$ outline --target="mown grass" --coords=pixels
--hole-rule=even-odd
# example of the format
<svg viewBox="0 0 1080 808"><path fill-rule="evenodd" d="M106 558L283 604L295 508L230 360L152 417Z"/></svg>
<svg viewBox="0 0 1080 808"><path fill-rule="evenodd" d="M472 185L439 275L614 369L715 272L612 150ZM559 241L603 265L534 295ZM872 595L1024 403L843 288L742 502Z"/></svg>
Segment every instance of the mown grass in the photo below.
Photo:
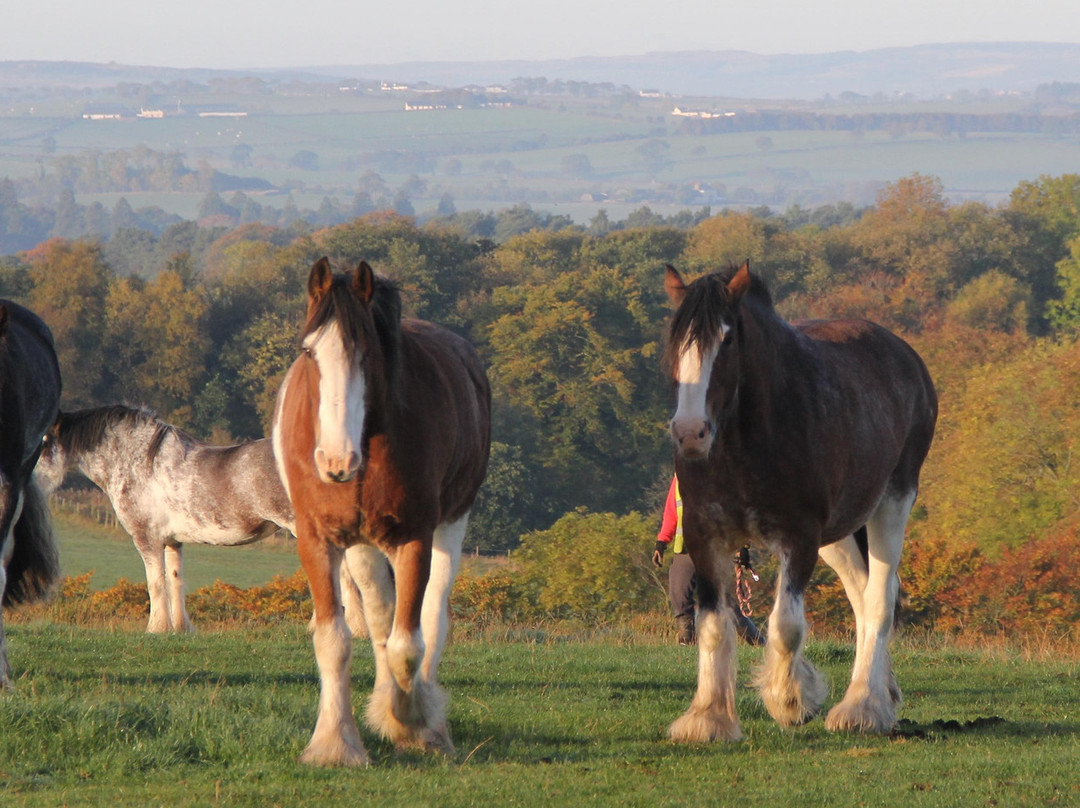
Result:
<svg viewBox="0 0 1080 808"><path fill-rule="evenodd" d="M98 805L236 806L381 804L486 805L724 805L1023 806L1080 804L1080 683L1076 658L900 643L895 664L907 697L901 730L888 738L826 733L820 720L795 730L781 730L769 719L748 682L760 651L741 648L739 707L747 740L737 745L676 745L664 739L663 728L687 706L695 676L695 651L614 632L555 638L535 632L490 631L450 645L443 667L458 754L452 760L398 752L363 729L375 766L364 771L312 769L295 763L315 721L317 677L309 639L301 626L208 632L180 637L37 623L11 626L10 647L17 689L0 697L0 788L5 806ZM851 652L845 644L812 643L809 654L829 675L837 695L850 672ZM370 649L358 644L353 665L354 704L359 714L373 674Z"/></svg>

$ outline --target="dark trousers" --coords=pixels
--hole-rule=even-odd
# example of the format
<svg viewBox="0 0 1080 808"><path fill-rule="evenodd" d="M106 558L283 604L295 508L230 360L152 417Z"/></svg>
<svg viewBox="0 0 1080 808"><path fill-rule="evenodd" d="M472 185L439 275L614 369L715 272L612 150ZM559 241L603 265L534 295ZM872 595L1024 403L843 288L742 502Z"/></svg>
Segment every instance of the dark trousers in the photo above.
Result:
<svg viewBox="0 0 1080 808"><path fill-rule="evenodd" d="M678 553L673 555L669 573L669 598L674 616L678 618L684 616L694 617L695 611L695 569L692 561L687 553Z"/></svg>

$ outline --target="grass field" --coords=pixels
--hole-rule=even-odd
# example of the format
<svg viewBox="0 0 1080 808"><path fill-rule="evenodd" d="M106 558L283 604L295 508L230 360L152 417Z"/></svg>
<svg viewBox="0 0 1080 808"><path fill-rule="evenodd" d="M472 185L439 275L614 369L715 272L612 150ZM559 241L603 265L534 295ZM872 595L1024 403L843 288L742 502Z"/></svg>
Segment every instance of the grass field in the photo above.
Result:
<svg viewBox="0 0 1080 808"><path fill-rule="evenodd" d="M694 685L695 650L668 645L642 644L616 632L580 640L513 642L514 633L451 644L442 668L458 755L451 760L398 752L363 729L375 765L369 770L318 770L295 763L314 723L318 686L310 640L300 626L245 632L234 630L179 637L41 624L13 625L9 637L17 689L0 697L0 788L5 806L105 806L486 805L593 805L974 806L1080 805L1080 682L1077 661L1049 655L1035 660L1000 651L966 651L901 642L895 663L907 700L900 730L887 738L827 734L820 720L795 730L781 730L767 717L757 697L745 684L758 651L741 648L739 703L746 741L736 745L675 745L663 738L664 727L686 707ZM848 673L852 655L845 645L815 643L809 652L839 690ZM359 646L353 661L354 706L360 711L373 674L370 648Z"/></svg>
<svg viewBox="0 0 1080 808"><path fill-rule="evenodd" d="M218 579L242 588L268 583L275 575L292 575L301 567L292 541L275 537L264 542L237 547L219 547L195 544L184 544L184 578L189 593ZM60 550L62 573L70 577L92 571L91 588L97 590L110 587L123 577L140 583L146 579L142 561L130 538L121 530L94 525L86 519L54 518L54 526Z"/></svg>

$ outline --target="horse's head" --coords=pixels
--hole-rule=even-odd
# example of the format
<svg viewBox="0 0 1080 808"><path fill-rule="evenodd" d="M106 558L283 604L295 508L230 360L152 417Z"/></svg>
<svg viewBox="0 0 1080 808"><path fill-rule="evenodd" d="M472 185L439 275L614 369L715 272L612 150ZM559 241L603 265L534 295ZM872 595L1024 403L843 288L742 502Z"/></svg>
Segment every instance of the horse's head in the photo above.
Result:
<svg viewBox="0 0 1080 808"><path fill-rule="evenodd" d="M370 266L362 261L354 272L335 275L325 257L314 263L309 276L307 318L302 341L304 356L316 372L318 401L314 461L320 478L327 482L345 482L354 478L364 465L364 432L372 402L378 399L372 390L386 384L392 357L387 357L390 337L381 332L397 328L401 308L396 291L389 283L376 279Z"/></svg>
<svg viewBox="0 0 1080 808"><path fill-rule="evenodd" d="M664 360L665 366L677 386L677 405L669 427L677 449L688 460L708 457L718 428L718 420L726 405L733 400L737 390L737 346L735 338L740 303L750 284L749 261L733 273L715 273L702 277L687 286L672 266L666 268L665 289L676 309L670 325Z"/></svg>
<svg viewBox="0 0 1080 808"><path fill-rule="evenodd" d="M59 488L63 481L70 464L70 455L60 438L61 421L64 415L62 413L55 422L45 433L42 439L41 452L34 470L34 476L39 486L45 493L49 494Z"/></svg>

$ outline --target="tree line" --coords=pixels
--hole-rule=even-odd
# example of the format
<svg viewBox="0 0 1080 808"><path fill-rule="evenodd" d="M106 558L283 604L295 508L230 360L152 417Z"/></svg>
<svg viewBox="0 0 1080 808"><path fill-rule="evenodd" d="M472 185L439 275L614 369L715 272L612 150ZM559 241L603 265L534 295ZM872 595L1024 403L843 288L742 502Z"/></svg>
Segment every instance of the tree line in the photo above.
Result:
<svg viewBox="0 0 1080 808"><path fill-rule="evenodd" d="M671 390L658 365L669 309L662 289L662 267L672 262L689 277L749 258L787 317L853 316L876 320L906 337L924 355L941 393L941 416L911 531L918 540L970 541L989 551L1042 535L1080 514L1075 450L1080 446L1080 342L1080 176L1045 177L1018 185L1005 205L948 204L936 179L915 174L888 186L870 209L723 212L680 228L664 222L628 228L566 226L522 231L501 241L477 237L450 219L423 224L388 211L326 227L299 230L255 224L206 228L190 222L143 236L137 263L110 241L55 238L0 261L0 294L36 309L54 330L63 372L65 409L124 401L151 407L167 420L221 443L265 435L278 385L296 354L307 270L323 254L344 268L365 260L401 286L407 313L457 329L479 346L494 388L494 440L491 470L470 529L469 544L493 551L517 547L523 537L576 513L653 514L665 491L671 456L665 429Z"/></svg>

